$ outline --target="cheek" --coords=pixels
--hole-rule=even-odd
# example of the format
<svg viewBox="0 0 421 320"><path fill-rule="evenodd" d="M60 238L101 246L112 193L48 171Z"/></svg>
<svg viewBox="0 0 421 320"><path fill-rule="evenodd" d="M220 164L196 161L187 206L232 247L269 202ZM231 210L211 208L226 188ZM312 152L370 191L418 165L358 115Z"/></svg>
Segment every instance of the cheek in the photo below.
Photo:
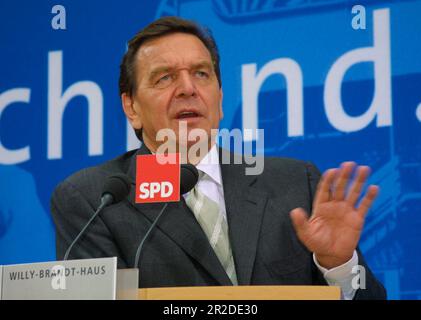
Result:
<svg viewBox="0 0 421 320"><path fill-rule="evenodd" d="M142 110L141 108L140 114L144 122L148 121L150 126L155 127L161 125L167 121L168 110L167 108L168 104L168 100L164 95L157 92L155 95L151 96L152 95L144 96L140 103Z"/></svg>
<svg viewBox="0 0 421 320"><path fill-rule="evenodd" d="M222 113L221 100L220 100L218 95L215 95L212 100L210 106L210 108L213 108L210 111L212 115L212 119L215 121L219 121L222 117Z"/></svg>

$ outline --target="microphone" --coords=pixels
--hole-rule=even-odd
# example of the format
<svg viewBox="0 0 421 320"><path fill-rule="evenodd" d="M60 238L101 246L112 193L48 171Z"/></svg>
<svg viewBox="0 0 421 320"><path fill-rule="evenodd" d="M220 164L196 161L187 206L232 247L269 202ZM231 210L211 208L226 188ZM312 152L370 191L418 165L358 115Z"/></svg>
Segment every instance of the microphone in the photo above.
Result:
<svg viewBox="0 0 421 320"><path fill-rule="evenodd" d="M190 164L182 164L180 170L180 192L182 195L190 191L197 183L199 178L199 174L197 169L194 165Z"/></svg>
<svg viewBox="0 0 421 320"><path fill-rule="evenodd" d="M88 227L104 208L112 204L115 204L123 200L129 194L130 190L130 183L128 177L124 174L116 174L111 176L107 177L102 190L101 198L101 202L99 206L94 214L79 233L73 241L67 250L64 257L64 261L66 261L73 247L84 233Z"/></svg>
<svg viewBox="0 0 421 320"><path fill-rule="evenodd" d="M197 184L199 176L197 168L191 164L182 164L180 168L180 191L181 195L182 195L190 191ZM139 262L140 256L143 246L145 242L156 225L158 221L167 207L168 205L168 201L163 207L157 217L154 221L141 241L137 249L135 258L134 267L135 268L137 267Z"/></svg>

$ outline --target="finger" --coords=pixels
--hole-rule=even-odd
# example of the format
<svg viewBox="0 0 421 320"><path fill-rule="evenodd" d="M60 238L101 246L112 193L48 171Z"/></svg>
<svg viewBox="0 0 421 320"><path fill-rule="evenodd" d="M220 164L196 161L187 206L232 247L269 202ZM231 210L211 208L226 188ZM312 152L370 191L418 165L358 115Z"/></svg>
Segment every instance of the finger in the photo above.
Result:
<svg viewBox="0 0 421 320"><path fill-rule="evenodd" d="M308 216L305 210L301 208L296 208L290 212L290 216L295 230L299 239L305 244L307 241L308 236L309 220Z"/></svg>
<svg viewBox="0 0 421 320"><path fill-rule="evenodd" d="M379 192L379 187L376 185L370 185L364 197L361 201L359 206L357 210L358 214L364 219L374 200L377 196Z"/></svg>
<svg viewBox="0 0 421 320"><path fill-rule="evenodd" d="M344 199L347 185L348 185L351 174L355 166L355 162L346 162L342 163L341 168L335 182L335 187L333 195L333 199L339 201Z"/></svg>
<svg viewBox="0 0 421 320"><path fill-rule="evenodd" d="M368 177L370 172L370 168L367 166L359 166L357 169L356 175L349 191L346 199L354 208L361 194L362 189Z"/></svg>
<svg viewBox="0 0 421 320"><path fill-rule="evenodd" d="M338 169L328 169L323 175L321 179L318 184L315 197L314 198L313 207L315 207L320 204L324 202L329 201L331 196L331 187L335 178L336 173Z"/></svg>

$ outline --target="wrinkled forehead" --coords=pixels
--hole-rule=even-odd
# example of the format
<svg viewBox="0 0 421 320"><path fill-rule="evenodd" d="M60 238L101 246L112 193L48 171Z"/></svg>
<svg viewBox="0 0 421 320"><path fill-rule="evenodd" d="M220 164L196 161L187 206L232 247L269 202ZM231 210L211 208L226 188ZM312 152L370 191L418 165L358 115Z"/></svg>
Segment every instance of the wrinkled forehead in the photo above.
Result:
<svg viewBox="0 0 421 320"><path fill-rule="evenodd" d="M155 69L164 67L173 68L188 68L199 64L208 63L209 65L213 65L210 53L201 40L194 35L181 33L173 33L175 34L166 35L155 39L149 40L142 45L137 52L136 61L136 67L138 78L139 79L147 75Z"/></svg>

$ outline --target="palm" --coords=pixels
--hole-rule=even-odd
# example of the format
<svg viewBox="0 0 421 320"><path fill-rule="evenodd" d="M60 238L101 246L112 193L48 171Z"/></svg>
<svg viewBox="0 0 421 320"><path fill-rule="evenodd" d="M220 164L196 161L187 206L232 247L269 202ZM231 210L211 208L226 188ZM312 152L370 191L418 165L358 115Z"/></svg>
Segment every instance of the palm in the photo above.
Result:
<svg viewBox="0 0 421 320"><path fill-rule="evenodd" d="M317 251L320 255L333 256L341 256L342 252L351 252L356 248L364 222L358 215L357 211L345 201L332 201L321 204L313 210L313 214L309 221L309 230L310 236L307 245L313 252Z"/></svg>
<svg viewBox="0 0 421 320"><path fill-rule="evenodd" d="M357 174L351 187L347 195L345 193L354 164L345 162L337 175L334 169L327 171L319 184L313 205L312 216L308 219L303 209L294 209L291 216L299 238L310 251L315 253L319 260L326 261L329 267L341 264L349 260L357 246L364 224L365 216L377 193L377 187L371 185L358 207L356 205L369 171L368 167L359 167ZM335 185L334 192L330 191Z"/></svg>

